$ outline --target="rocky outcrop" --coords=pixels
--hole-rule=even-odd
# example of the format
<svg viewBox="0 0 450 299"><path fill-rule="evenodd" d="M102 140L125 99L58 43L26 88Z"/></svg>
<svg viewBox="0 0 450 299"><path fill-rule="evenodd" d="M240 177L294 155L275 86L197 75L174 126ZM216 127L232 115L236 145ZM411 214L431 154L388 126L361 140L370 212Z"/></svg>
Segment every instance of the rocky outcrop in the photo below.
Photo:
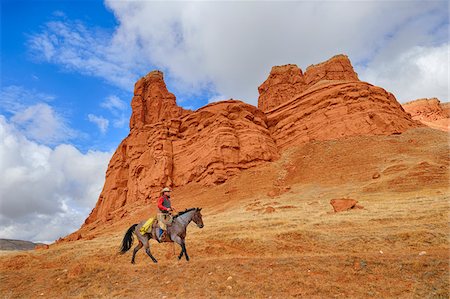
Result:
<svg viewBox="0 0 450 299"><path fill-rule="evenodd" d="M97 221L108 221L125 216L127 212L126 205L134 203L147 203L158 196L159 191L165 186L179 186L194 182L198 182L204 185L220 184L243 169L276 159L279 153L267 127L265 114L254 106L235 100L224 101L208 105L194 112L183 111L174 106L172 94L164 96L156 92L149 92L149 90L158 90L150 85L156 81L160 91L164 89L159 79L152 82L147 76L136 83L136 89L140 89L143 81L147 91L139 101L147 105L134 106L130 133L121 143L111 159L107 170L105 184L95 208L85 222L87 224ZM158 113L150 113L151 117L142 114L142 107L151 107L149 103L157 103ZM136 95L132 100L136 102Z"/></svg>
<svg viewBox="0 0 450 299"><path fill-rule="evenodd" d="M357 74L354 70L349 59L346 55L337 55L324 62L314 65L309 66L305 72L305 83L310 87L319 82L324 80L343 81L359 81Z"/></svg>
<svg viewBox="0 0 450 299"><path fill-rule="evenodd" d="M216 185L222 183L242 170L277 159L281 151L289 147L315 140L337 139L347 136L382 134L386 135L400 133L410 128L420 126L403 109L394 96L383 89L360 81L346 56L338 55L323 63L309 67L304 75L296 65L273 67L269 78L260 86L259 108L234 100L213 103L194 111L184 110L178 106L174 95L167 90L161 71L153 71L136 83L132 105L129 134L118 147L108 166L105 184L98 201L85 223L104 222L124 217L130 212L130 205L141 205L155 199L163 186L181 186L194 182L206 185ZM70 235L73 240L82 235Z"/></svg>
<svg viewBox="0 0 450 299"><path fill-rule="evenodd" d="M305 83L305 79L301 69L295 64L287 64L289 65L278 66L274 66L265 82L260 85L258 89L260 95L258 101L258 108L263 111L267 111L285 102L294 96L301 93L306 90L308 86Z"/></svg>
<svg viewBox="0 0 450 299"><path fill-rule="evenodd" d="M309 66L304 75L300 68L295 64L291 64L280 66L274 66L265 82L259 86L258 90L260 95L258 101L258 108L266 112L292 99L305 91L317 83L323 81L359 81L357 74L354 71L350 61L346 55L337 55L326 61L316 65Z"/></svg>
<svg viewBox="0 0 450 299"><path fill-rule="evenodd" d="M168 91L161 71L153 71L136 82L134 90L134 96L131 102L132 110L132 114L130 120L130 129L141 128L148 124L152 124L157 122L179 117L188 112L177 105L175 96Z"/></svg>
<svg viewBox="0 0 450 299"><path fill-rule="evenodd" d="M239 101L230 100L211 104L198 110L181 120L179 131L179 137L173 143L174 162L173 175L174 185L183 185L193 181L202 182L207 185L223 183L231 176L242 170L256 165L266 161L272 161L279 155L275 143L271 137L267 128L266 117L264 113L255 107Z"/></svg>
<svg viewBox="0 0 450 299"><path fill-rule="evenodd" d="M433 128L438 129L445 131L450 131L450 106L446 103L442 103L436 98L432 98L428 99L424 98L425 99L420 99L403 104L405 111L411 114L412 118L419 121L428 126Z"/></svg>
<svg viewBox="0 0 450 299"><path fill-rule="evenodd" d="M364 82L356 81L357 82L328 81L317 85L298 95L291 100L267 112L269 130L279 149L283 149L291 146L316 140L328 140L351 136L366 135L387 135L401 133L408 129L422 126L417 122L411 119L410 115L405 112L394 96L383 89Z"/></svg>
<svg viewBox="0 0 450 299"><path fill-rule="evenodd" d="M353 199L344 198L340 199L332 199L330 202L334 210L334 212L341 212L353 209L363 209L364 207L360 205L358 205L358 201L357 201Z"/></svg>

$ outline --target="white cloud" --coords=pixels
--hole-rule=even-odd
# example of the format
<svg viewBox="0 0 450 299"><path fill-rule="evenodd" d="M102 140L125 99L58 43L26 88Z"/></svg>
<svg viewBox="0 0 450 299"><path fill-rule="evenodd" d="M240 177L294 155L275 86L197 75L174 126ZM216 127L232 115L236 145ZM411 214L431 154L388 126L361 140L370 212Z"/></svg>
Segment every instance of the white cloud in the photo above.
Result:
<svg viewBox="0 0 450 299"><path fill-rule="evenodd" d="M230 99L231 98L224 95L220 94L218 95L212 96L212 97L208 99L208 103L210 103L226 100Z"/></svg>
<svg viewBox="0 0 450 299"><path fill-rule="evenodd" d="M21 86L13 85L1 87L0 96L0 110L7 113L14 114L25 109L27 107L33 104L40 103L47 103L52 102L56 96L36 91L35 89L30 90Z"/></svg>
<svg viewBox="0 0 450 299"><path fill-rule="evenodd" d="M37 142L50 145L55 145L61 142L69 140L79 136L79 132L75 131L69 126L66 118L49 105L55 98L55 96L39 92L35 90L29 90L20 86L6 86L1 89L0 96L0 112L10 116L10 121L28 138Z"/></svg>
<svg viewBox="0 0 450 299"><path fill-rule="evenodd" d="M12 116L10 120L29 138L41 143L54 145L60 142L69 140L75 137L78 134L66 124L66 120L64 119L54 111L52 107L44 103L38 103L40 104L33 105L26 108L22 111L19 111Z"/></svg>
<svg viewBox="0 0 450 299"><path fill-rule="evenodd" d="M129 110L128 105L117 96L113 95L109 95L100 105L100 106L107 109L113 116L112 123L115 128L124 128L128 121L126 114Z"/></svg>
<svg viewBox="0 0 450 299"><path fill-rule="evenodd" d="M449 66L448 64L450 52L449 44L445 44L437 47L414 47L407 51L387 61L371 64L360 77L364 80L383 87L396 95L397 99L401 102L405 102L421 98L437 97L442 101L449 101Z"/></svg>
<svg viewBox="0 0 450 299"><path fill-rule="evenodd" d="M133 41L140 41L135 45L154 64L169 72L169 77L175 79L182 89L200 88L212 82L218 94L223 94L255 104L258 96L257 88L267 77L272 66L294 62L304 69L310 64L319 62L339 53L347 53L356 65L377 60L388 61L415 46L432 44L446 40L448 31L439 27L447 28L448 18L447 4L443 2L421 2L417 1L397 2L368 1L358 2L274 2L188 2L178 3L144 2L131 2L108 0L107 4L114 12L120 22L116 35L124 38L128 45L133 45ZM359 66L358 72L365 69Z"/></svg>
<svg viewBox="0 0 450 299"><path fill-rule="evenodd" d="M97 125L99 129L103 134L106 133L107 130L109 125L109 120L101 116L97 116L92 114L88 114L88 117L89 121Z"/></svg>
<svg viewBox="0 0 450 299"><path fill-rule="evenodd" d="M40 241L51 241L68 234L79 228L97 201L104 181L107 164L111 156L111 153L92 151L83 154L71 145L63 144L57 146L53 149L49 147L27 139L15 126L0 115L0 178L0 237Z"/></svg>
<svg viewBox="0 0 450 299"><path fill-rule="evenodd" d="M100 77L130 91L136 79L155 67L163 70L175 93L186 97L206 91L210 94L222 94L251 103L256 105L258 95L257 88L267 77L273 65L296 63L304 70L308 65L325 60L338 53L348 54L359 73L365 74L367 66L384 71L376 66L394 61L409 53L416 47L431 48L439 47L448 41L448 6L446 2L432 1L352 1L348 2L280 1L257 2L253 1L189 2L121 1L107 0L106 4L113 12L119 23L113 34L109 36L97 30L90 30L78 22L50 22L44 31L32 36L29 43L36 55L48 61L82 73ZM400 77L405 75L398 69L393 69L391 77ZM399 85L398 94L406 93L404 85ZM430 93L437 94L436 89L429 88ZM439 62L448 65L448 60ZM191 103L183 102L186 107Z"/></svg>
<svg viewBox="0 0 450 299"><path fill-rule="evenodd" d="M46 23L45 30L39 33L30 35L28 43L31 53L36 59L58 64L71 71L76 71L88 75L99 77L126 90L132 90L134 82L140 69L139 61L131 59L134 57L138 57L133 48L128 47L126 44L121 44L108 37L106 33L97 28L89 31L81 22L59 21L54 21Z"/></svg>
<svg viewBox="0 0 450 299"><path fill-rule="evenodd" d="M111 95L107 97L106 100L101 103L101 107L103 107L109 110L113 113L119 112L124 110L127 108L127 104L118 97L114 95Z"/></svg>

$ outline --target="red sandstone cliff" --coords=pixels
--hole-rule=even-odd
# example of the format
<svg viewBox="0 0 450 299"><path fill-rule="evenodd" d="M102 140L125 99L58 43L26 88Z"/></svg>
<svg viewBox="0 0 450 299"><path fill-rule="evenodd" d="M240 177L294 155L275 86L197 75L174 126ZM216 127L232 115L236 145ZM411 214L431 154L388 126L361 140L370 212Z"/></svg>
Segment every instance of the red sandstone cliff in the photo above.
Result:
<svg viewBox="0 0 450 299"><path fill-rule="evenodd" d="M130 134L121 143L109 163L105 184L98 201L85 223L102 222L127 214L127 204L145 203L155 198L162 186L182 186L194 181L205 185L220 184L243 169L277 159L282 150L291 146L315 140L335 139L347 136L380 134L385 135L400 133L410 128L421 126L406 113L393 95L381 88L359 81L346 55L338 55L325 62L308 67L304 74L296 65L273 67L268 79L259 88L260 95L258 108L239 101L231 100L210 104L195 111L187 111L178 106L174 95L167 90L161 71L154 71L139 80L135 86L130 123Z"/></svg>
<svg viewBox="0 0 450 299"><path fill-rule="evenodd" d="M343 55L337 55L325 62L308 67L304 75L296 65L289 65L273 68L268 78L259 88L260 95L257 107L266 112L269 130L279 149L281 150L290 146L315 140L325 140L358 135L386 135L400 133L410 128L421 126L420 124L412 120L392 94L381 88L359 80L347 56Z"/></svg>
<svg viewBox="0 0 450 299"><path fill-rule="evenodd" d="M135 87L135 95L132 102L133 111L130 123L130 134L121 143L111 159L107 170L105 184L95 208L84 223L88 224L97 221L105 221L117 217L122 217L126 212L125 205L138 202L143 203L156 198L160 189L164 186L181 186L195 181L207 185L222 183L239 171L277 158L278 152L274 141L271 137L267 127L265 114L254 106L239 101L231 100L210 104L193 112L184 110L177 106L173 95L167 91L160 72L153 72L139 80Z"/></svg>
<svg viewBox="0 0 450 299"><path fill-rule="evenodd" d="M430 127L444 131L450 131L450 108L449 103L442 103L436 98L431 98L429 99L420 99L409 102L402 105L406 112L410 113L413 119L417 120Z"/></svg>
<svg viewBox="0 0 450 299"><path fill-rule="evenodd" d="M258 101L258 107L265 112L281 104L290 100L308 89L318 82L330 80L337 81L359 81L357 74L354 71L350 61L346 55L336 55L330 59L319 64L309 66L304 74L297 65L291 64L280 66L274 66L271 71L266 81L259 86L258 90L260 94Z"/></svg>

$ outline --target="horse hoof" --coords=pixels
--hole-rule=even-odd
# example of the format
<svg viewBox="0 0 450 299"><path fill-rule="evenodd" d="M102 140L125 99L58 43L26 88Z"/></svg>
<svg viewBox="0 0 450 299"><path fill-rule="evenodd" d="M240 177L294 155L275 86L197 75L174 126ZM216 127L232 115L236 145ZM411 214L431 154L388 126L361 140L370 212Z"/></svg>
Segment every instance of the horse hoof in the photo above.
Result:
<svg viewBox="0 0 450 299"><path fill-rule="evenodd" d="M154 263L158 263L158 261L157 260L153 260Z"/></svg>

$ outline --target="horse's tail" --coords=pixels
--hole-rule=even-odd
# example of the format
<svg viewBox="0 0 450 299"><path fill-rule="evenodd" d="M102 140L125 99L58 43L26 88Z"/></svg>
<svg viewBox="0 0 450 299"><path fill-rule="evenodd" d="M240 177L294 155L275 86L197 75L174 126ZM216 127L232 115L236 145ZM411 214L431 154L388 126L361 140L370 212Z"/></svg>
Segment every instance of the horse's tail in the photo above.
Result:
<svg viewBox="0 0 450 299"><path fill-rule="evenodd" d="M135 227L139 224L134 224L128 229L124 236L121 247L120 252L122 254L126 253L131 247L133 243L133 233L135 229Z"/></svg>

